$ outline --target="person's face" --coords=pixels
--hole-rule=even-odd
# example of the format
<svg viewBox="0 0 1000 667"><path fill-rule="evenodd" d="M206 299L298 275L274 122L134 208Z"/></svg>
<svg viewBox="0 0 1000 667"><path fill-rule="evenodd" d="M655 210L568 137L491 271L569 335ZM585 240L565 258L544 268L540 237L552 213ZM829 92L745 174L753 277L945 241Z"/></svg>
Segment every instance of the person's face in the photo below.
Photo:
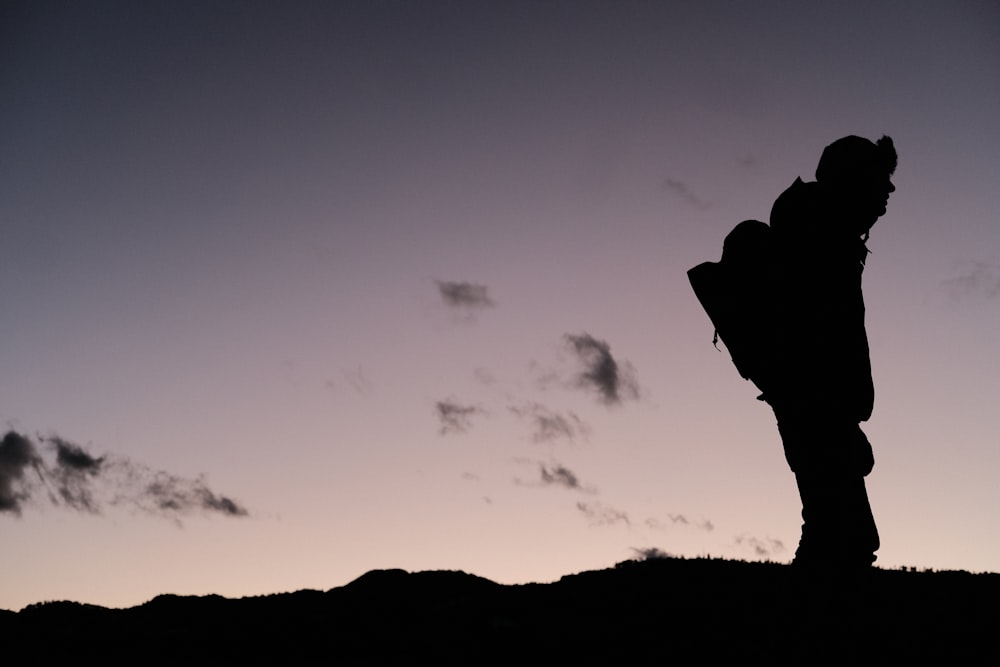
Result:
<svg viewBox="0 0 1000 667"><path fill-rule="evenodd" d="M867 199L870 203L872 212L876 214L876 218L880 217L886 213L888 199L890 194L896 190L888 174L877 174L867 181L866 190Z"/></svg>
<svg viewBox="0 0 1000 667"><path fill-rule="evenodd" d="M889 195L896 190L888 174L880 170L868 170L858 174L858 178L850 184L850 192L851 208L857 222L857 230L858 235L867 233L879 218L886 213Z"/></svg>

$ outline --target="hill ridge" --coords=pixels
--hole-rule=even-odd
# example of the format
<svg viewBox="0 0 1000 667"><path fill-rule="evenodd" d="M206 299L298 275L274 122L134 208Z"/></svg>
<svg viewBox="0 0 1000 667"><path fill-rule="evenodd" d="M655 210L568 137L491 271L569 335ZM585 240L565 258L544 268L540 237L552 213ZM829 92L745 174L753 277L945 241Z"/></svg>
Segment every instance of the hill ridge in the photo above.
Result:
<svg viewBox="0 0 1000 667"><path fill-rule="evenodd" d="M0 635L46 647L46 654L73 659L125 660L142 654L145 662L195 662L273 659L285 662L334 658L351 664L423 659L449 664L508 662L530 656L591 664L628 659L677 660L680 655L701 655L711 660L802 662L816 645L850 662L942 659L952 664L1000 657L993 637L996 620L994 602L1000 595L1000 573L874 570L858 578L809 577L782 563L669 558L623 562L612 568L568 574L551 583L502 584L458 570L407 571L400 569L372 570L340 587L236 598L163 594L137 607L114 609L65 601L34 604L17 613L0 614ZM151 646L158 654L145 660Z"/></svg>

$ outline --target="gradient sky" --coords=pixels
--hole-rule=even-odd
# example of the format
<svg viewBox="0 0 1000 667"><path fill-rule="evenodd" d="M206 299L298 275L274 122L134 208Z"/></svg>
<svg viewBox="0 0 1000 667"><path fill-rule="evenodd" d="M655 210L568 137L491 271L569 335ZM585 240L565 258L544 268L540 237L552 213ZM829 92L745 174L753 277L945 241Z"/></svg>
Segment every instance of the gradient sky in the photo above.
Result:
<svg viewBox="0 0 1000 667"><path fill-rule="evenodd" d="M790 561L800 529L798 497L769 410L711 342L712 327L687 284L686 269L719 256L723 237L740 219L767 219L772 200L798 176L811 180L822 147L845 134L894 137L900 157L890 209L873 230L865 286L877 398L868 432L878 460L867 485L882 538L879 565L1000 571L1000 346L1000 7L994 2L94 2L4 2L0 15L0 419L53 465L56 442L80 446L118 475L87 477L94 503L74 508L39 481L17 511L0 512L0 609L56 598L127 607L162 593L244 595L338 586L373 568L461 569L504 583L553 580L566 573L607 567L652 547L677 555ZM158 511L122 480L126 471L180 480L241 504L248 517L212 510ZM619 366L617 396L580 377L606 350Z"/></svg>

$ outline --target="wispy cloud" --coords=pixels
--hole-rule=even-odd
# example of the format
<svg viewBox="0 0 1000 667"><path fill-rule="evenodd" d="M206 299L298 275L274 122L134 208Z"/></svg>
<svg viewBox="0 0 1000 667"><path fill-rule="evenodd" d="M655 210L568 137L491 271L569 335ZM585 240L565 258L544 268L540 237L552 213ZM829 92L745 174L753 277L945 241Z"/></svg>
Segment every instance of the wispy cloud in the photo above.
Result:
<svg viewBox="0 0 1000 667"><path fill-rule="evenodd" d="M497 380L492 372L485 368L480 367L473 370L473 377L480 385L489 386L496 384Z"/></svg>
<svg viewBox="0 0 1000 667"><path fill-rule="evenodd" d="M55 465L48 468L48 475L55 484L56 491L62 502L72 508L99 514L99 505L94 496L93 484L105 468L106 457L95 458L78 446L58 437L51 437L48 442L56 449Z"/></svg>
<svg viewBox="0 0 1000 667"><path fill-rule="evenodd" d="M23 504L32 496L35 485L32 473L36 473L42 480L42 460L38 455L32 442L20 434L9 431L0 442L0 512L20 514Z"/></svg>
<svg viewBox="0 0 1000 667"><path fill-rule="evenodd" d="M436 284L439 292L446 305L455 308L470 310L494 307L495 303L489 294L487 286L463 281L445 281L437 280Z"/></svg>
<svg viewBox="0 0 1000 667"><path fill-rule="evenodd" d="M569 469L559 464L554 464L550 467L545 464L539 464L540 475L542 484L547 485L557 485L573 490L582 490L583 488L577 476Z"/></svg>
<svg viewBox="0 0 1000 667"><path fill-rule="evenodd" d="M675 558L675 556L656 547L639 548L633 547L632 550L636 557L636 560L658 560Z"/></svg>
<svg viewBox="0 0 1000 667"><path fill-rule="evenodd" d="M102 514L106 505L127 505L146 513L177 518L197 511L214 512L233 517L248 517L249 511L234 499L213 492L202 477L190 479L162 471L156 471L123 457L108 455L97 457L79 446L58 436L39 438L42 448L30 438L14 431L8 431L0 442L0 511L20 516L26 504L40 498L48 500L51 504L94 514Z"/></svg>
<svg viewBox="0 0 1000 667"><path fill-rule="evenodd" d="M214 511L230 516L247 516L247 510L230 498L216 494L207 485L203 477L189 479L161 471L146 471L152 479L145 484L143 492L135 497L134 502L143 510L149 512L182 513L195 509Z"/></svg>
<svg viewBox="0 0 1000 667"><path fill-rule="evenodd" d="M562 414L554 411L539 403L530 403L520 406L513 406L508 409L519 418L528 420L533 425L532 440L537 443L542 443L562 439L573 441L578 436L586 436L589 432L587 425L572 411Z"/></svg>
<svg viewBox="0 0 1000 667"><path fill-rule="evenodd" d="M992 299L1000 296L1000 264L983 261L975 261L965 267L961 274L942 283L945 290L954 298L969 297L977 297Z"/></svg>
<svg viewBox="0 0 1000 667"><path fill-rule="evenodd" d="M662 189L674 195L689 205L702 210L710 208L711 204L709 202L694 194L688 185L682 181L671 178L667 178L662 183Z"/></svg>
<svg viewBox="0 0 1000 667"><path fill-rule="evenodd" d="M577 509L587 518L591 525L600 526L610 525L621 523L631 527L631 522L626 512L604 504L599 502L576 502Z"/></svg>
<svg viewBox="0 0 1000 667"><path fill-rule="evenodd" d="M634 369L626 362L619 364L612 355L608 343L597 339L586 333L578 335L566 334L565 339L584 367L577 377L577 384L582 387L594 389L602 403L613 405L621 403L624 399L637 398L639 394L639 388L634 376Z"/></svg>
<svg viewBox="0 0 1000 667"><path fill-rule="evenodd" d="M479 406L462 404L449 400L445 400L435 403L435 410L440 423L439 434L444 435L451 433L465 433L472 427L472 418L477 415L485 414L485 410Z"/></svg>
<svg viewBox="0 0 1000 667"><path fill-rule="evenodd" d="M690 520L686 515L682 514L669 513L667 516L670 524L674 524L693 527L710 532L714 529L714 524L709 520ZM655 530L666 530L668 526L664 521L656 518L648 518L645 522L646 526Z"/></svg>
<svg viewBox="0 0 1000 667"><path fill-rule="evenodd" d="M750 550L753 554L759 557L769 557L785 552L785 547L782 541L772 538L760 538L749 536L744 534L735 538L735 544L740 547L746 550Z"/></svg>
<svg viewBox="0 0 1000 667"><path fill-rule="evenodd" d="M342 381L352 390L357 394L366 395L371 393L374 387L363 367L360 365L350 369L342 369L340 373ZM339 382L331 378L325 382L328 389L336 390L339 386Z"/></svg>
<svg viewBox="0 0 1000 667"><path fill-rule="evenodd" d="M584 484L574 472L565 466L557 462L545 463L521 459L519 463L531 463L537 466L538 477L533 481L525 482L515 476L514 482L518 485L547 487L552 486L559 487L572 491L588 494L596 494L597 490L593 485Z"/></svg>

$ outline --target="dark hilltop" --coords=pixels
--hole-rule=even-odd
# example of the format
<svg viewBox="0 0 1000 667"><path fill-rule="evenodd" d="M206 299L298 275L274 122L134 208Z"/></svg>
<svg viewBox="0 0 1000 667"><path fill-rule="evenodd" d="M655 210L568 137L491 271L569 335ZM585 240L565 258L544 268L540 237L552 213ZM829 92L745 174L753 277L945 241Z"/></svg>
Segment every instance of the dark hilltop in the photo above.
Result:
<svg viewBox="0 0 1000 667"><path fill-rule="evenodd" d="M876 569L852 580L806 576L787 565L710 559L655 558L621 563L611 569L570 575L550 584L501 585L466 572L382 570L369 572L349 584L323 592L312 590L237 599L164 595L131 609L111 609L71 602L48 602L32 605L19 612L0 611L0 638L8 647L57 661L90 664L235 664L246 661L291 664L566 664L620 664L635 660L661 664L1000 664L997 638L1000 574Z"/></svg>

